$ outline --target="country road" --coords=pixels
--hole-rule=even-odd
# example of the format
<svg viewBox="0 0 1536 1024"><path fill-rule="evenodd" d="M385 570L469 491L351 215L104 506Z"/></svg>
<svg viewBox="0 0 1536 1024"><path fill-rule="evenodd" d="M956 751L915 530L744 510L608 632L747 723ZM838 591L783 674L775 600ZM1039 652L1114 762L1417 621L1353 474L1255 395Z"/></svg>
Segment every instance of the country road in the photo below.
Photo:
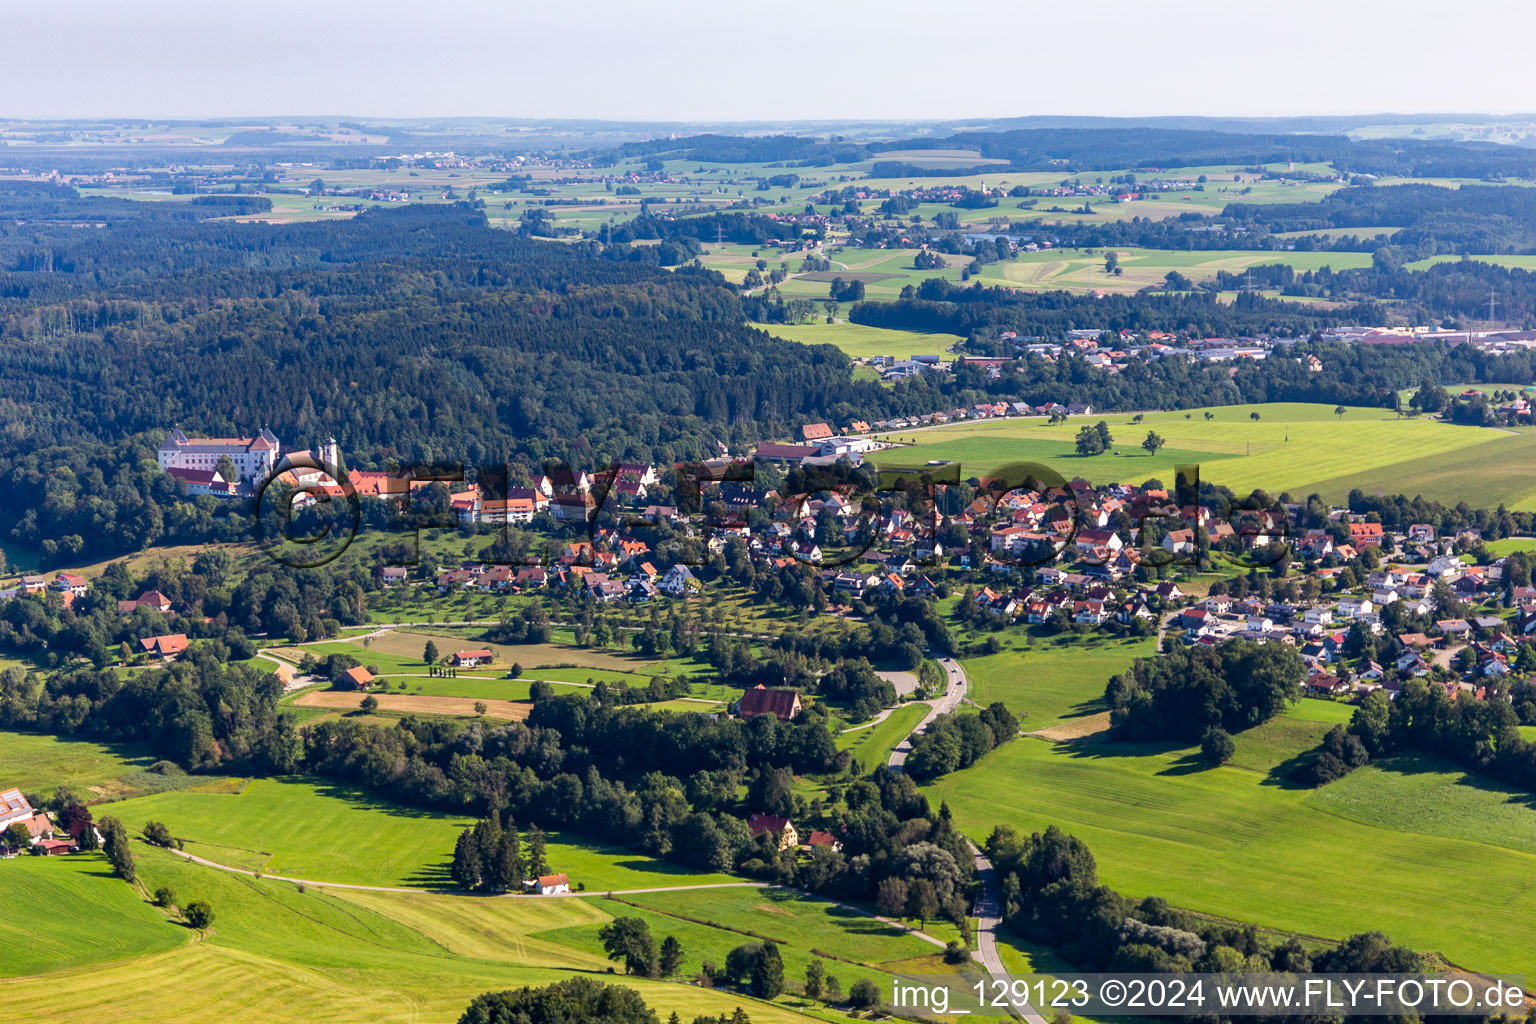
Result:
<svg viewBox="0 0 1536 1024"><path fill-rule="evenodd" d="M992 978L1006 981L1008 973L997 950L995 932L1001 921L1002 908L996 872L988 859L975 843L968 840L974 859L976 871L983 885L983 892L974 909L977 920L976 941L977 958ZM930 712L891 754L889 765L892 769L901 770L910 751L912 739L923 731L940 714L953 711L966 696L969 681L958 661L952 658L944 657L939 659L947 674L948 688L942 697L930 703ZM1015 1013L1031 1024L1050 1024L1033 1006L1026 1003L1015 1008Z"/></svg>
<svg viewBox="0 0 1536 1024"><path fill-rule="evenodd" d="M995 931L1001 922L1002 909L996 872L986 855L972 842L968 841L974 857L975 868L983 884L983 893L973 910L977 920L977 958L994 979L1006 981L1008 972L997 950ZM1048 1024L1047 1019L1029 1003L1015 1007L1016 1014L1032 1024Z"/></svg>
<svg viewBox="0 0 1536 1024"><path fill-rule="evenodd" d="M901 742L892 753L888 763L891 768L901 770L912 747L912 739L925 730L938 715L953 711L965 697L967 688L967 679L958 662L952 658L944 657L939 659L947 674L947 690L941 697L929 702L929 712Z"/></svg>

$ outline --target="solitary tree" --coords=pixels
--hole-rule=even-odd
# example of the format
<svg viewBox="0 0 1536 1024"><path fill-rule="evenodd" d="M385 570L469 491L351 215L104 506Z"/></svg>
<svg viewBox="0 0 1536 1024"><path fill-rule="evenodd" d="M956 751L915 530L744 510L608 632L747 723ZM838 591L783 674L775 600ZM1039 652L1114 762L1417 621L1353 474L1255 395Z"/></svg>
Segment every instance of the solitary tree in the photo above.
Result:
<svg viewBox="0 0 1536 1024"><path fill-rule="evenodd" d="M1217 726L1211 726L1204 734L1201 745L1203 759L1214 766L1228 762L1235 753L1235 743L1231 735Z"/></svg>
<svg viewBox="0 0 1536 1024"><path fill-rule="evenodd" d="M164 886L156 888L154 895L154 905L164 908L168 908L176 905L176 894L172 888Z"/></svg>
<svg viewBox="0 0 1536 1024"><path fill-rule="evenodd" d="M379 706L379 702L377 698L371 694L364 697L359 706L360 711L366 714L371 714L377 710Z"/></svg>
<svg viewBox="0 0 1536 1024"><path fill-rule="evenodd" d="M549 868L546 858L546 841L545 834L535 825L528 834L528 852L527 856L530 875L536 878L549 872Z"/></svg>
<svg viewBox="0 0 1536 1024"><path fill-rule="evenodd" d="M871 1009L879 1003L880 997L880 991L878 986L872 979L864 978L855 982L849 990L849 1000L854 1007L863 1010Z"/></svg>
<svg viewBox="0 0 1536 1024"><path fill-rule="evenodd" d="M925 928L927 920L937 915L939 908L939 900L933 883L925 878L917 878L908 887L907 916L919 918L920 929Z"/></svg>
<svg viewBox="0 0 1536 1024"><path fill-rule="evenodd" d="M1077 432L1075 443L1076 451L1079 456L1088 457L1100 454L1105 450L1105 444L1100 434L1093 426L1085 425Z"/></svg>
<svg viewBox="0 0 1536 1024"><path fill-rule="evenodd" d="M1250 419L1255 422L1259 421L1261 417L1259 411L1254 411L1250 413Z"/></svg>
<svg viewBox="0 0 1536 1024"><path fill-rule="evenodd" d="M1334 412L1336 416L1341 421L1346 412L1346 408L1341 405L1335 408Z"/></svg>
<svg viewBox="0 0 1536 1024"><path fill-rule="evenodd" d="M908 885L902 878L893 876L882 880L877 889L876 907L883 915L893 918L899 918L905 915L908 897Z"/></svg>
<svg viewBox="0 0 1536 1024"><path fill-rule="evenodd" d="M1154 431L1150 431L1141 446L1152 455L1156 456L1157 452L1166 444L1166 440Z"/></svg>
<svg viewBox="0 0 1536 1024"><path fill-rule="evenodd" d="M163 847L168 847L174 844L174 839L169 829L164 823L151 820L146 823L143 830L144 838L152 844Z"/></svg>
<svg viewBox="0 0 1536 1024"><path fill-rule="evenodd" d="M205 931L213 923L215 916L214 910L206 900L193 900L182 911L189 925L199 931Z"/></svg>
<svg viewBox="0 0 1536 1024"><path fill-rule="evenodd" d="M438 660L440 655L438 649L433 640L427 640L424 648L423 659L426 664L430 665L435 664Z"/></svg>
<svg viewBox="0 0 1536 1024"><path fill-rule="evenodd" d="M102 818L98 826L104 838L104 852L118 876L131 883L136 880L136 870L127 830L120 820L112 816Z"/></svg>

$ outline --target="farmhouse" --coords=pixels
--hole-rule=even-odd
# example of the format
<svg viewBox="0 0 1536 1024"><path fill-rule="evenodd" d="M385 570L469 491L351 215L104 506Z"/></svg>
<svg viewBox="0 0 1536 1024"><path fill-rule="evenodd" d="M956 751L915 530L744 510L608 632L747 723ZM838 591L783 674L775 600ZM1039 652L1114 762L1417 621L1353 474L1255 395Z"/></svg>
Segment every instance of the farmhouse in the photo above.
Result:
<svg viewBox="0 0 1536 1024"><path fill-rule="evenodd" d="M788 721L801 711L802 705L800 695L797 691L790 689L770 689L758 684L744 692L733 708L742 719L764 714L773 714L782 721Z"/></svg>
<svg viewBox="0 0 1536 1024"><path fill-rule="evenodd" d="M374 682L374 677L367 669L360 666L356 666L346 670L342 677L356 689L361 690L367 689Z"/></svg>
<svg viewBox="0 0 1536 1024"><path fill-rule="evenodd" d="M817 847L826 847L831 849L835 852L841 852L843 845L832 833L820 830L813 830L805 837L804 847L810 849Z"/></svg>
<svg viewBox="0 0 1536 1024"><path fill-rule="evenodd" d="M567 893L571 891L569 880L567 874L563 873L542 875L525 883L535 894L547 896Z"/></svg>
<svg viewBox="0 0 1536 1024"><path fill-rule="evenodd" d="M769 833L778 836L778 849L783 850L798 846L800 842L798 832L788 818L759 812L750 814L748 820L749 833L754 838L765 833Z"/></svg>
<svg viewBox="0 0 1536 1024"><path fill-rule="evenodd" d="M493 652L487 649L476 649L474 650L461 650L452 655L450 660L453 665L460 667L472 668L493 661Z"/></svg>
<svg viewBox="0 0 1536 1024"><path fill-rule="evenodd" d="M171 601L163 594L158 591L153 590L142 593L136 600L118 602L118 612L124 614L129 614L141 607L146 607L158 612L165 613L169 612L172 606Z"/></svg>
<svg viewBox="0 0 1536 1024"><path fill-rule="evenodd" d="M178 633L147 638L140 640L140 645L145 652L155 654L167 661L173 660L188 648L188 640L185 634Z"/></svg>
<svg viewBox="0 0 1536 1024"><path fill-rule="evenodd" d="M0 793L0 834L16 824L20 824L27 828L32 844L51 838L54 832L53 824L47 813L37 811L33 808L19 789L13 788Z"/></svg>

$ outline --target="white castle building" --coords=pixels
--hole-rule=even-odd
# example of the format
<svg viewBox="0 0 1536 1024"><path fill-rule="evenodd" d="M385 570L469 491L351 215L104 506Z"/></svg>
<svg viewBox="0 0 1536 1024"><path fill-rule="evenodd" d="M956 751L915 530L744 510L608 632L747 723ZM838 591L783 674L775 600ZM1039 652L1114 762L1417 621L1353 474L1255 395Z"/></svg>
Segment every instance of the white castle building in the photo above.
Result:
<svg viewBox="0 0 1536 1024"><path fill-rule="evenodd" d="M280 447L279 439L264 427L255 437L231 438L190 438L178 428L171 431L158 450L158 461L162 470L178 469L198 471L215 471L220 459L226 456L233 462L240 482L258 483L270 476L277 463Z"/></svg>

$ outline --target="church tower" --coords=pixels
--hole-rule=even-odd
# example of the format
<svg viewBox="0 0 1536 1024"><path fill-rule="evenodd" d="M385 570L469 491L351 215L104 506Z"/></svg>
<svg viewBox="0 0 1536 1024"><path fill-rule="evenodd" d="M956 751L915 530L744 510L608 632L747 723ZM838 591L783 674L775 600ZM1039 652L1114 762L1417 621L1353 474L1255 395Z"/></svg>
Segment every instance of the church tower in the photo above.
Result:
<svg viewBox="0 0 1536 1024"><path fill-rule="evenodd" d="M333 436L329 436L319 449L319 460L333 478L339 478L339 473L342 467L341 455L338 443Z"/></svg>

